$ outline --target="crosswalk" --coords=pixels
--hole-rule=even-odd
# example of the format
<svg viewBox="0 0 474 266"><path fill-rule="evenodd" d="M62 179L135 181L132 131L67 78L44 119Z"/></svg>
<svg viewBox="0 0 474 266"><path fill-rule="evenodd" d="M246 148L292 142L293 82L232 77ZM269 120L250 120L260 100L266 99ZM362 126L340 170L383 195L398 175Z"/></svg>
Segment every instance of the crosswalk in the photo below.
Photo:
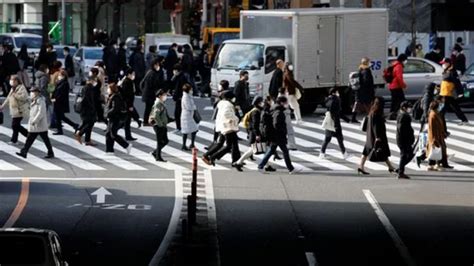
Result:
<svg viewBox="0 0 474 266"><path fill-rule="evenodd" d="M71 170L96 172L100 173L109 170L125 171L129 173L161 170L187 170L191 169L192 153L181 150L182 136L173 132L175 124L170 124L169 131L169 144L163 151L163 155L169 162L156 162L150 154L156 147L155 134L152 127L133 128L133 136L138 139L133 142L133 148L129 154L117 144L114 154L105 154L105 124L96 124L92 137L92 141L99 145L95 147L78 144L73 137L73 129L65 126L65 135L59 136L49 135L54 147L55 159L43 159L45 152L44 145L39 138L31 149L27 159L19 157L15 154L23 146L25 138L21 136L17 145L8 144L12 129L0 125L0 175L6 172L39 171L51 171L58 172ZM295 137L298 150L290 152L293 163L305 172L330 171L346 173L356 173L360 160L360 155L365 143L365 133L360 130L359 125L355 124L342 123L346 149L352 155L345 159L340 152L335 139L329 146L325 158L319 158L319 150L324 137L324 131L321 127L321 119L299 125L294 125ZM474 135L474 127L470 125L466 126L460 126L453 122L448 122L448 127L451 134L447 140L448 152L451 156L450 162L455 168L451 171L474 172L474 143L471 139ZM201 155L213 139L213 122L201 121L195 144ZM396 125L394 121L386 121L387 133L391 155L390 159L393 164L398 164L399 152L395 142L396 134ZM199 161L199 168L204 169L231 171L231 157L228 153L214 166L209 166ZM387 166L382 163L366 162L366 168L371 171L387 171ZM241 152L248 150L247 133L243 129L238 134L241 139L239 146ZM257 161L247 161L243 171L256 171L258 161L264 156L256 155ZM426 171L426 167L419 167L413 162L406 166L409 171L419 172ZM285 162L280 160L270 162L278 169L285 169ZM412 123L415 131L419 130L420 124Z"/></svg>

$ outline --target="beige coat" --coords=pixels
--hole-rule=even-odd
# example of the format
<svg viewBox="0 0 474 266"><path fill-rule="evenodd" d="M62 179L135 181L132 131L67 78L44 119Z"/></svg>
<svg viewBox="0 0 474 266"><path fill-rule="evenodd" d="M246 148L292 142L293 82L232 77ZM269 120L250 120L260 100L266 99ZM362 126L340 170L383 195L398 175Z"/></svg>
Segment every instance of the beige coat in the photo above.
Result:
<svg viewBox="0 0 474 266"><path fill-rule="evenodd" d="M19 85L14 89L12 88L9 94L6 99L2 105L3 109L8 103L9 107L11 118L28 117L29 113L29 105L30 107L28 91L26 89L23 85Z"/></svg>
<svg viewBox="0 0 474 266"><path fill-rule="evenodd" d="M48 131L48 122L47 111L44 97L40 96L35 99L32 100L30 114L30 118L28 124L29 125L28 130L30 132L34 132L39 133Z"/></svg>

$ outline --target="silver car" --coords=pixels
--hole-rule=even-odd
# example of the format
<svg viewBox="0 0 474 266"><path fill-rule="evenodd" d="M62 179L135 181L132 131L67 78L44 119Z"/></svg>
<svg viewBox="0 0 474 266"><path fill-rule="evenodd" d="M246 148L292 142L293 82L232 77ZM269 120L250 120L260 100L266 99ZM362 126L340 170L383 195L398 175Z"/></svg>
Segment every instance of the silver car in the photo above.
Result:
<svg viewBox="0 0 474 266"><path fill-rule="evenodd" d="M84 46L79 48L76 52L74 56L75 70L80 82L82 83L86 81L88 76L89 70L94 67L97 61L101 61L103 56L103 48L99 47L86 47Z"/></svg>
<svg viewBox="0 0 474 266"><path fill-rule="evenodd" d="M404 68L404 72L403 76L407 87L405 94L406 99L411 101L416 100L422 96L426 85L432 82L439 84L441 83L443 70L441 66L431 61L421 58L409 57L407 63ZM378 89L376 93L379 96L383 96L386 100L390 100L391 98L390 92L387 84L386 88ZM389 57L389 64L390 64L397 59L393 57Z"/></svg>

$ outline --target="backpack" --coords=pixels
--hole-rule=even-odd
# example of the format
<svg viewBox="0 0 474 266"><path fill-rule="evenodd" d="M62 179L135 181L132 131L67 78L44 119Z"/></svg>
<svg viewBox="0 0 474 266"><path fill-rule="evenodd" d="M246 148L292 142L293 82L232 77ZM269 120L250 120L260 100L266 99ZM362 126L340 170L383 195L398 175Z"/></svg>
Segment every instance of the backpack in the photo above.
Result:
<svg viewBox="0 0 474 266"><path fill-rule="evenodd" d="M261 112L260 131L264 137L268 138L269 137L273 134L274 130L273 125L273 119L271 110L265 109Z"/></svg>
<svg viewBox="0 0 474 266"><path fill-rule="evenodd" d="M422 106L422 98L419 98L414 104L412 108L412 116L414 120L420 120L422 117L424 112Z"/></svg>
<svg viewBox="0 0 474 266"><path fill-rule="evenodd" d="M83 89L81 89L81 91L76 94L73 107L75 112L80 114L82 111L83 94L82 93Z"/></svg>
<svg viewBox="0 0 474 266"><path fill-rule="evenodd" d="M248 129L249 129L250 125L251 116L254 111L257 110L255 107L254 108L247 112L244 116L242 120L243 128Z"/></svg>
<svg viewBox="0 0 474 266"><path fill-rule="evenodd" d="M391 84L394 79L394 66L389 66L388 68L384 69L383 73L383 77L386 83Z"/></svg>
<svg viewBox="0 0 474 266"><path fill-rule="evenodd" d="M360 89L360 71L356 71L358 72L351 72L349 75L349 83L352 90L356 91Z"/></svg>

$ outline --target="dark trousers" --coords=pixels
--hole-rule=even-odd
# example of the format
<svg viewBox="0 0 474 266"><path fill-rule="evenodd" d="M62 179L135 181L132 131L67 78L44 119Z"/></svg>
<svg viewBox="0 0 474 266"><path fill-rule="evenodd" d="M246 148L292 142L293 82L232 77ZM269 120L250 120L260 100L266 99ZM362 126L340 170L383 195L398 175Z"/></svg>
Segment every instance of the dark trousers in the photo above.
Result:
<svg viewBox="0 0 474 266"><path fill-rule="evenodd" d="M212 160L220 159L226 154L231 151L232 159L232 163L234 163L238 161L240 157L240 152L238 144L238 137L236 132L232 132L225 135L225 146L221 147L218 151L211 155L210 158Z"/></svg>
<svg viewBox="0 0 474 266"><path fill-rule="evenodd" d="M221 149L224 145L226 140L224 135L221 134L217 132L215 132L214 138L215 136L214 142L209 146L208 151L203 155L206 157L207 157L215 153Z"/></svg>
<svg viewBox="0 0 474 266"><path fill-rule="evenodd" d="M95 122L95 120L94 119L88 120L90 119L87 119L83 120L81 125L79 126L78 130L78 134L81 136L85 134L85 140L86 142L90 142L91 140L91 135Z"/></svg>
<svg viewBox="0 0 474 266"><path fill-rule="evenodd" d="M161 158L161 152L164 147L168 144L169 140L168 141L167 127L162 127L154 126L153 128L155 132L157 144L156 150L153 153L157 159Z"/></svg>
<svg viewBox="0 0 474 266"><path fill-rule="evenodd" d="M400 105L404 100L405 102L405 95L403 89L392 89L394 90L390 90L391 94L391 106L390 110L391 114L390 115L390 119L394 120L397 117L399 109L400 109Z"/></svg>
<svg viewBox="0 0 474 266"><path fill-rule="evenodd" d="M121 123L118 121L113 120L109 120L106 135L106 152L114 152L114 143L117 142L118 144L124 148L127 148L129 145L122 137L118 135L118 131L121 127Z"/></svg>
<svg viewBox="0 0 474 266"><path fill-rule="evenodd" d="M138 122L140 119L140 117L135 107L133 107L133 111L131 113L131 117L134 121Z"/></svg>
<svg viewBox="0 0 474 266"><path fill-rule="evenodd" d="M36 139L38 135L40 136L44 143L47 149L47 154L49 155L53 155L53 149L50 140L48 136L48 132L47 131L43 132L29 132L26 140L25 145L21 150L22 155L23 154L27 154L32 145Z"/></svg>
<svg viewBox="0 0 474 266"><path fill-rule="evenodd" d="M96 105L97 117L97 121L100 122L104 122L107 120L104 117L104 109L102 104L99 97L99 99L96 99Z"/></svg>
<svg viewBox="0 0 474 266"><path fill-rule="evenodd" d="M144 116L143 117L144 121L142 122L146 123L149 123L149 119L154 103L155 102L145 102Z"/></svg>
<svg viewBox="0 0 474 266"><path fill-rule="evenodd" d="M64 122L69 125L76 130L77 128L78 130L79 125L70 120L68 117L66 117L64 112L59 111L55 111L56 120L56 124L57 132L62 134L63 132L62 126L62 122Z"/></svg>
<svg viewBox="0 0 474 266"><path fill-rule="evenodd" d="M447 107L451 108L451 109L462 122L468 122L468 120L467 118L459 106L459 105L455 98L451 97L446 97L445 95L444 100L445 106L441 111L441 112L443 116L444 117L447 110ZM442 120L444 120L445 128L447 128L445 119Z"/></svg>
<svg viewBox="0 0 474 266"><path fill-rule="evenodd" d="M174 111L176 127L179 130L181 130L181 118L180 120L182 110L181 103L181 99L180 99L175 102L175 111Z"/></svg>
<svg viewBox="0 0 474 266"><path fill-rule="evenodd" d="M132 138L131 131L132 112L128 112L126 118L124 126L125 136L127 139L131 139Z"/></svg>
<svg viewBox="0 0 474 266"><path fill-rule="evenodd" d="M408 147L399 147L400 151L400 158L398 170L399 170L399 174L404 174L405 172L405 166L413 159L414 155L415 155L412 147L410 146L406 146Z"/></svg>
<svg viewBox="0 0 474 266"><path fill-rule="evenodd" d="M342 129L337 129L336 132L328 131L330 130L325 130L325 138L322 144L321 149L321 153L325 153L328 145L331 141L332 137L334 137L337 139L340 149L342 153L345 153L346 151L343 141L344 141L342 133Z"/></svg>
<svg viewBox="0 0 474 266"><path fill-rule="evenodd" d="M19 133L20 133L24 136L27 137L28 133L28 130L21 125L21 120L22 122L23 117L18 117L16 118L12 118L12 125L11 123L13 134L12 132L11 142L16 143L18 140Z"/></svg>
<svg viewBox="0 0 474 266"><path fill-rule="evenodd" d="M259 169L263 169L267 164L271 156L275 154L278 147L279 147L283 154L284 160L288 170L293 172L294 168L290 158L289 153L286 142L271 142L270 147L266 152L261 162L259 163L258 167Z"/></svg>

